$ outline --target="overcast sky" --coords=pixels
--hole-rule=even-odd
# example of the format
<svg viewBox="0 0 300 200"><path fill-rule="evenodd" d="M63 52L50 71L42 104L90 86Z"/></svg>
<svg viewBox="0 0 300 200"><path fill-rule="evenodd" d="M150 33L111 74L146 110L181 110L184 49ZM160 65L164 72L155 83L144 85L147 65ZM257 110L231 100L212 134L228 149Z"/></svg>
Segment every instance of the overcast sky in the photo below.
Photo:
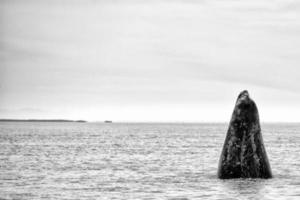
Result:
<svg viewBox="0 0 300 200"><path fill-rule="evenodd" d="M188 122L229 121L237 95L241 90L246 89L257 103L262 121L300 121L300 1L284 0L205 0L201 1L191 0L108 0L0 0L0 118L56 118L83 119L95 121L107 120L122 121L171 121Z"/></svg>

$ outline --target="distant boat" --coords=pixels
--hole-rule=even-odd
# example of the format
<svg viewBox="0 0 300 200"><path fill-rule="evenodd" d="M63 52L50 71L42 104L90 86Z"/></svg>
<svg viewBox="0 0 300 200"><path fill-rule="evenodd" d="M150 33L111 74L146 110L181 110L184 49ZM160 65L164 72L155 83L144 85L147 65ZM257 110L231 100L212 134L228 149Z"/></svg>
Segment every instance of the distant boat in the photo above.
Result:
<svg viewBox="0 0 300 200"><path fill-rule="evenodd" d="M88 121L82 120L78 120L74 122L82 123L86 123Z"/></svg>
<svg viewBox="0 0 300 200"><path fill-rule="evenodd" d="M113 122L109 120L105 120L104 123L111 123Z"/></svg>

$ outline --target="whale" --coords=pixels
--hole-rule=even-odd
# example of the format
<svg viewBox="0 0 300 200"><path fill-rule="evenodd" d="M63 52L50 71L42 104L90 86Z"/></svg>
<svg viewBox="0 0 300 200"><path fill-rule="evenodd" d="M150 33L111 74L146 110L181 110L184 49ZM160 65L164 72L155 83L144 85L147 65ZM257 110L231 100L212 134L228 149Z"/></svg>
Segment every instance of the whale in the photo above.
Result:
<svg viewBox="0 0 300 200"><path fill-rule="evenodd" d="M238 96L232 115L219 161L217 176L221 179L242 178L272 178L272 174L270 164L267 155L262 136L259 118L258 110L255 102L251 99L247 90L243 90Z"/></svg>

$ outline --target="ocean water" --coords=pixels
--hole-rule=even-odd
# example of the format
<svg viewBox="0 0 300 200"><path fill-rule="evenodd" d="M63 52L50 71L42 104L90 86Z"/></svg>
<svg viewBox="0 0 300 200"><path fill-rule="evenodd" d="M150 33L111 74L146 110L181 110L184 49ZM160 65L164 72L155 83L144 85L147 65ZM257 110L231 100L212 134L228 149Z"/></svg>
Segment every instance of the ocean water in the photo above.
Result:
<svg viewBox="0 0 300 200"><path fill-rule="evenodd" d="M197 199L300 199L300 124L262 124L264 141L273 173L274 178L266 180L260 179L245 179L219 180L216 175L218 163L228 124L132 124L74 123L58 123L0 122L0 199L104 199L168 199L172 200Z"/></svg>

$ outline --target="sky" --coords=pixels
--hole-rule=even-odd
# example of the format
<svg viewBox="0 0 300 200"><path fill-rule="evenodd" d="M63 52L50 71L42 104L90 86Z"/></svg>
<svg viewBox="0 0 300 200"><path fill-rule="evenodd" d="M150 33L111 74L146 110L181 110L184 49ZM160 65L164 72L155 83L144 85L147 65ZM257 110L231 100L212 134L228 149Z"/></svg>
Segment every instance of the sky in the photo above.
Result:
<svg viewBox="0 0 300 200"><path fill-rule="evenodd" d="M115 121L188 122L229 122L236 99L240 91L247 89L259 108L261 122L300 122L300 2L296 0L184 0L26 0L0 0L0 118L37 119L82 119L92 121L111 120Z"/></svg>

